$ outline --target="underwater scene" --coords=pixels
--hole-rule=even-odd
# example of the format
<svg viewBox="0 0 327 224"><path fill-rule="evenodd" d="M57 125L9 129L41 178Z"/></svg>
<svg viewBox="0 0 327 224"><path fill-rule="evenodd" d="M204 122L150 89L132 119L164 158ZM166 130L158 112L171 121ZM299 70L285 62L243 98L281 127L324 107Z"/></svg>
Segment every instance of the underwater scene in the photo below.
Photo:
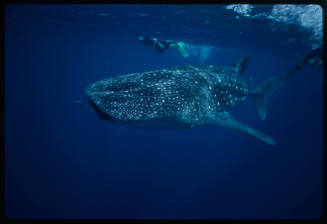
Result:
<svg viewBox="0 0 327 224"><path fill-rule="evenodd" d="M270 5L232 4L226 5L138 4L13 4L5 8L5 209L7 217L15 219L256 219L318 219L322 214L323 92L322 27L322 8L318 5Z"/></svg>

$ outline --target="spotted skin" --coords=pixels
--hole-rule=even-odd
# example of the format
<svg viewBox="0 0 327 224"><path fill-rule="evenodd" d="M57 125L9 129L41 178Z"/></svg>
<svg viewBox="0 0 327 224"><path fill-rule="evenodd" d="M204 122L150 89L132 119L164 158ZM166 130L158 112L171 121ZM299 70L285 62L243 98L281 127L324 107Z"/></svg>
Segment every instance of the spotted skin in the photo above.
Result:
<svg viewBox="0 0 327 224"><path fill-rule="evenodd" d="M251 92L246 83L242 82L241 75L236 67L193 66L189 65L141 73L118 76L95 82L88 87L86 91L92 106L100 117L108 120L129 123L160 120L165 122L172 121L176 124L186 127L194 127L202 125L217 125L223 127L230 128L248 134L261 140L269 144L275 144L275 141L270 137L235 120L228 114L227 110L240 102L244 101Z"/></svg>
<svg viewBox="0 0 327 224"><path fill-rule="evenodd" d="M225 111L239 102L245 100L248 90L244 83L235 79L231 79L228 75L214 73L209 70L195 68L194 66L193 70L183 70L180 68L164 69L146 73L140 73L114 77L100 81L94 83L88 87L87 92L90 99L100 108L106 113L113 118L122 121L131 121L167 118L179 120L191 125L199 123L209 114L212 113Z"/></svg>

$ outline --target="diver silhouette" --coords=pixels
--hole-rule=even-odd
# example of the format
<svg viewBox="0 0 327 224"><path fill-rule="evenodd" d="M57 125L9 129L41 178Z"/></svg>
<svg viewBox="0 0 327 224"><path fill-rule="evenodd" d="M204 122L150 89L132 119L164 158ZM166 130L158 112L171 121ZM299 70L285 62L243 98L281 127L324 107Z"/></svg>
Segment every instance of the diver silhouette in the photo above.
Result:
<svg viewBox="0 0 327 224"><path fill-rule="evenodd" d="M189 56L189 54L186 50L185 48L186 44L184 42L178 41L168 40L163 38L151 37L145 37L139 36L138 39L139 40L144 44L147 45L154 47L159 54L160 52L160 54L164 52L168 49L172 47L176 47L181 55L185 57Z"/></svg>

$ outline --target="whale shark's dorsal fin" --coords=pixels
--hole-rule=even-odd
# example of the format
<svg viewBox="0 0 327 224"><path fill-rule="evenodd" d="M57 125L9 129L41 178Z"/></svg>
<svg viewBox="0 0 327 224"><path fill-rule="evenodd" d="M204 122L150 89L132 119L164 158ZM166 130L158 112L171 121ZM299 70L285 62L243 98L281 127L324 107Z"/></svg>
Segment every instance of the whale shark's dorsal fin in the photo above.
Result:
<svg viewBox="0 0 327 224"><path fill-rule="evenodd" d="M246 56L242 57L234 66L235 70L235 76L239 77L243 76L243 75L245 72L247 68L249 63L250 63L250 56Z"/></svg>

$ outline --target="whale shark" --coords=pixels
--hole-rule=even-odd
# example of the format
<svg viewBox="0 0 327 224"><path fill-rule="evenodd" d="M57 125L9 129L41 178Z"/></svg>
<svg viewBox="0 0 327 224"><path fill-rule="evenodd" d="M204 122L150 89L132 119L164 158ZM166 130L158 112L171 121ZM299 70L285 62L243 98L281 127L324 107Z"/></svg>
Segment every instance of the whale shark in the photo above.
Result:
<svg viewBox="0 0 327 224"><path fill-rule="evenodd" d="M255 88L244 78L245 72L251 60L249 56L245 56L232 66L228 67L219 67L211 65L188 65L162 69L140 73L136 73L117 76L94 82L86 88L89 104L99 117L102 119L117 123L149 125L161 127L161 126L191 128L206 125L213 125L234 130L246 134L271 145L275 145L276 141L270 136L235 119L228 111L231 108L237 104L246 100L250 94L254 97L258 113L262 120L266 119L267 99L272 93L286 82L298 71L311 60L322 52L317 50L307 56L302 62L298 64L290 71L284 74L274 76Z"/></svg>

